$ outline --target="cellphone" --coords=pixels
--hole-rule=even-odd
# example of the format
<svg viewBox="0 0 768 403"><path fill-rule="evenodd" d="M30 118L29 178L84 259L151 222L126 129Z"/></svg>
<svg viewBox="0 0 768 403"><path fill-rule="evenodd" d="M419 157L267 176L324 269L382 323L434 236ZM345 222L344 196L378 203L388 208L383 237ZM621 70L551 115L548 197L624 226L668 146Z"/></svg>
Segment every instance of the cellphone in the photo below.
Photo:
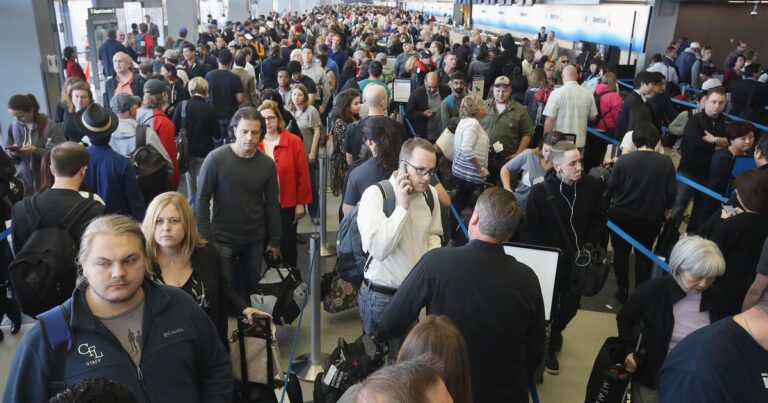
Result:
<svg viewBox="0 0 768 403"><path fill-rule="evenodd" d="M732 205L724 204L723 203L722 207L725 212L730 215L733 214L733 213L735 209Z"/></svg>
<svg viewBox="0 0 768 403"><path fill-rule="evenodd" d="M401 174L407 174L406 164L405 161L401 161L399 166L399 170Z"/></svg>

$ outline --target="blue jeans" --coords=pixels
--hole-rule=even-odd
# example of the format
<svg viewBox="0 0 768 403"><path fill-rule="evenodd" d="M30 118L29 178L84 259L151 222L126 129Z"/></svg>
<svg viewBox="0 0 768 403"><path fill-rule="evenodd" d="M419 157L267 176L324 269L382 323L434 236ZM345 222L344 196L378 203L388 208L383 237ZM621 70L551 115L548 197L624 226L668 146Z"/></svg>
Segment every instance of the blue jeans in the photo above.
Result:
<svg viewBox="0 0 768 403"><path fill-rule="evenodd" d="M221 138L218 139L214 137L213 139L215 147L217 147L223 144L231 142L229 141L230 134L228 128L231 118L231 117L227 118L223 118L219 119L219 122Z"/></svg>
<svg viewBox="0 0 768 403"><path fill-rule="evenodd" d="M376 327L386 308L392 299L393 296L370 290L366 285L362 285L360 289L359 288L358 299L360 313L363 323L363 329L366 334L373 335L376 329Z"/></svg>
<svg viewBox="0 0 768 403"><path fill-rule="evenodd" d="M260 280L264 248L263 242L259 242L241 245L228 244L219 242L218 247L222 260L222 266L225 273L229 278L236 293L248 304L250 292Z"/></svg>

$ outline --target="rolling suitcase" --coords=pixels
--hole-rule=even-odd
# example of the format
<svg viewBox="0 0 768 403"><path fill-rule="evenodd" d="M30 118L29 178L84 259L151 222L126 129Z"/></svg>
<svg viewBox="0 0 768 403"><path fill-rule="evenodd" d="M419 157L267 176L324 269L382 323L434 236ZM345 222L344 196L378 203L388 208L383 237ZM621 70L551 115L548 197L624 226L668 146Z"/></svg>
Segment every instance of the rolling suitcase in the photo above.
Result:
<svg viewBox="0 0 768 403"><path fill-rule="evenodd" d="M235 380L234 403L277 403L284 383L280 378L283 373L280 363L276 343L273 336L271 318L254 318L254 324L245 324L240 316L237 321L237 328L229 338L230 355ZM288 379L287 402L296 403L302 403L303 399L299 382L295 374L289 374Z"/></svg>

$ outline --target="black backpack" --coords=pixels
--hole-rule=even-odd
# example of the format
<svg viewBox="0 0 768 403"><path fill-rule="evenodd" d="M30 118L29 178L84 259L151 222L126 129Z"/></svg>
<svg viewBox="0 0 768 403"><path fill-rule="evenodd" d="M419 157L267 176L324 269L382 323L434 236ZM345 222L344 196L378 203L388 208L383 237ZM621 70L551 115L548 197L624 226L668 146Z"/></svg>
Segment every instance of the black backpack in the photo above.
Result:
<svg viewBox="0 0 768 403"><path fill-rule="evenodd" d="M140 190L144 200L148 205L154 197L170 190L170 176L168 170L168 162L159 151L154 146L146 144L146 125L138 125L136 129L135 148L129 156L135 170Z"/></svg>
<svg viewBox="0 0 768 403"><path fill-rule="evenodd" d="M318 403L329 403L336 402L344 393L350 387L361 382L369 375L384 365L384 355L383 348L367 335L362 335L352 343L347 343L342 337L338 341L337 346L331 353L328 359L328 367L326 371L318 374L314 381L313 402Z"/></svg>
<svg viewBox="0 0 768 403"><path fill-rule="evenodd" d="M189 168L190 159L189 144L187 130L187 107L188 101L186 100L180 104L181 112L181 126L175 139L177 154L179 173L183 174L187 172Z"/></svg>
<svg viewBox="0 0 768 403"><path fill-rule="evenodd" d="M72 295L77 277L76 256L78 247L72 234L73 227L96 202L85 198L72 208L62 219L41 213L36 204L37 197L33 196L23 200L22 205L28 221L34 229L29 237L8 267L9 277L22 313L34 317L62 303Z"/></svg>

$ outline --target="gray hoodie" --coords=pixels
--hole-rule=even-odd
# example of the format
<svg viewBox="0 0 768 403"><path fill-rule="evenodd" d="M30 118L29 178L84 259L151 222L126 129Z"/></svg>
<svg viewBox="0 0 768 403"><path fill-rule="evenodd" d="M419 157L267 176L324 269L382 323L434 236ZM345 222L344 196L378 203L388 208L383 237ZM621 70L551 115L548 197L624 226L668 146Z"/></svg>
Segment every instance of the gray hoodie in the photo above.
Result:
<svg viewBox="0 0 768 403"><path fill-rule="evenodd" d="M136 149L136 129L138 122L133 119L119 119L119 123L116 131L112 134L109 146L116 152L127 157ZM151 127L147 127L146 132L146 143L157 149L160 153L168 162L170 168L172 171L172 163L167 151L161 142L158 136Z"/></svg>

